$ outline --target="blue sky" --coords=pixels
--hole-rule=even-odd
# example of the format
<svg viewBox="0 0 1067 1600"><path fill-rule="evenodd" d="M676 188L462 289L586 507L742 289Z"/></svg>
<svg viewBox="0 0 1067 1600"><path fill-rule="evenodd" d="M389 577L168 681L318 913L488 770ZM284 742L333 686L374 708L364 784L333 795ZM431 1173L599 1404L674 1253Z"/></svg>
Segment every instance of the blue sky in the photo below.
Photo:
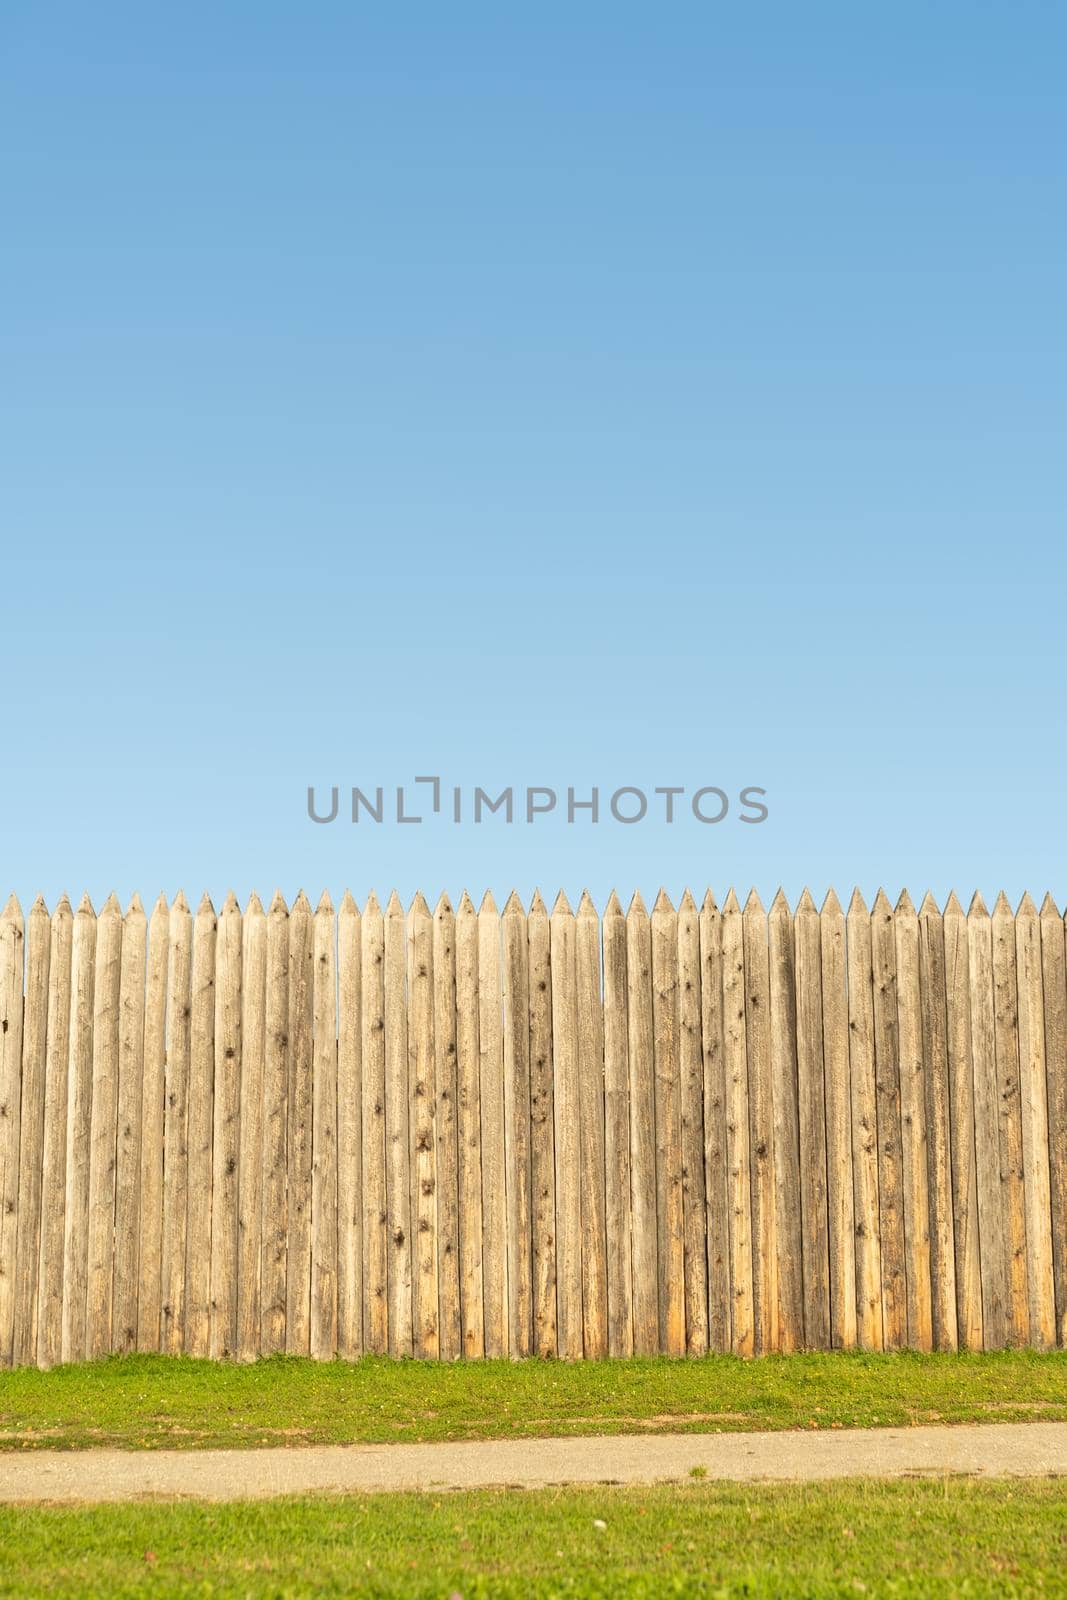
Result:
<svg viewBox="0 0 1067 1600"><path fill-rule="evenodd" d="M7 0L0 17L0 495L5 653L0 820L5 880L21 894L283 889L567 892L694 887L877 888L1067 891L1064 657L1067 191L1066 12L1049 4L556 6L82 5ZM315 827L305 816L306 785L389 786L426 772L472 787L765 786L767 823L517 824Z"/></svg>

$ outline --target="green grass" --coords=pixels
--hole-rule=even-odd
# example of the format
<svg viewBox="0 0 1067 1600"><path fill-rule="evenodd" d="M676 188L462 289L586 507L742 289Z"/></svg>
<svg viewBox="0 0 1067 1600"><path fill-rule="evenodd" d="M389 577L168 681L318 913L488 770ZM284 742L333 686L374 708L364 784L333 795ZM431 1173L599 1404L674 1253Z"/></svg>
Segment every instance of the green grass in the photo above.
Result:
<svg viewBox="0 0 1067 1600"><path fill-rule="evenodd" d="M354 1364L279 1357L247 1366L153 1356L126 1357L40 1372L29 1368L0 1374L0 1449L71 1448L100 1445L134 1448L446 1440L637 1431L695 1431L905 1425L909 1423L1067 1419L1067 1351L1044 1354L1026 1350L980 1355L808 1354L743 1361L726 1355L683 1361L641 1359L568 1364L544 1361L437 1364L369 1358Z"/></svg>
<svg viewBox="0 0 1067 1600"><path fill-rule="evenodd" d="M806 1487L692 1485L643 1489L596 1488L289 1500L212 1506L187 1502L97 1508L0 1510L0 1595L280 1596L317 1594L428 1597L527 1597L798 1596L1063 1596L1067 1591L1067 1503L1063 1486L1051 1481L996 1484L955 1479L877 1483L861 1480Z"/></svg>

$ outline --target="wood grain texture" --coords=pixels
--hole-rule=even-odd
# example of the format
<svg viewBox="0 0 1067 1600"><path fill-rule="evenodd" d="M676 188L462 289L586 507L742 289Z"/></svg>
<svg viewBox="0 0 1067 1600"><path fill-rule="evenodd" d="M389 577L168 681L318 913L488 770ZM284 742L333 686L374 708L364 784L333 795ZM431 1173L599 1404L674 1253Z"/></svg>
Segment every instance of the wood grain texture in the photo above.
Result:
<svg viewBox="0 0 1067 1600"><path fill-rule="evenodd" d="M830 1240L827 1109L828 1097L824 1062L822 943L819 913L808 890L803 891L794 917L797 1089L799 1140L796 1147L800 1187L803 1277L804 1343L808 1348L823 1349L831 1347Z"/></svg>
<svg viewBox="0 0 1067 1600"><path fill-rule="evenodd" d="M337 983L334 910L329 896L324 892L315 910L313 937L313 1053L311 1269L310 1355L319 1360L333 1359L338 1350L338 1161L337 1112L338 1092Z"/></svg>
<svg viewBox="0 0 1067 1600"><path fill-rule="evenodd" d="M754 1348L757 1355L779 1349L779 1263L776 1230L776 1200L773 1072L770 1041L770 981L767 916L757 893L752 890L743 910L745 999L749 1081L749 1113L752 1178L753 1304Z"/></svg>
<svg viewBox="0 0 1067 1600"><path fill-rule="evenodd" d="M16 1223L12 1360L16 1366L35 1362L37 1342L38 1284L42 1204L42 1181L49 974L51 947L51 920L43 898L38 896L30 911L25 932L25 984L24 988Z"/></svg>
<svg viewBox="0 0 1067 1600"><path fill-rule="evenodd" d="M704 1068L702 1044L701 967L699 914L692 893L686 888L678 906L679 1068L682 1196L684 1225L685 1338L688 1355L704 1355L709 1348L707 1215L704 1120Z"/></svg>
<svg viewBox="0 0 1067 1600"><path fill-rule="evenodd" d="M361 915L352 894L346 890L338 910L337 941L338 990L337 1138L337 1318L338 1355L347 1360L356 1359L363 1353L362 1148L362 980Z"/></svg>
<svg viewBox="0 0 1067 1600"><path fill-rule="evenodd" d="M920 978L918 918L909 895L904 890L894 911L897 970L897 1001L902 1150L902 1186L904 1219L908 1338L909 1347L925 1351L933 1348L929 1183Z"/></svg>
<svg viewBox="0 0 1067 1600"><path fill-rule="evenodd" d="M385 1030L385 941L384 916L373 892L366 902L361 919L362 1053L363 1291L363 1346L368 1353L387 1354L389 1349L388 1260L388 1219L386 1173L385 1075L386 1071Z"/></svg>
<svg viewBox="0 0 1067 1600"><path fill-rule="evenodd" d="M967 914L971 1034L974 1083L977 1199L981 1245L983 1344L988 1351L1004 1348L1008 1342L1011 1288L1007 1174L1002 1165L991 918L980 895L975 893Z"/></svg>
<svg viewBox="0 0 1067 1600"><path fill-rule="evenodd" d="M436 1103L437 1214L439 1295L439 1342L441 1359L455 1360L462 1351L460 1276L458 1102L457 1053L457 1001L455 915L447 896L442 895L434 911L433 958Z"/></svg>
<svg viewBox="0 0 1067 1600"><path fill-rule="evenodd" d="M976 1156L975 1103L970 1006L969 924L954 891L947 901L943 916L946 986L947 1044L948 1056L953 1226L955 1256L956 1312L959 1347L965 1350L983 1349L982 1294Z"/></svg>
<svg viewBox="0 0 1067 1600"><path fill-rule="evenodd" d="M576 917L576 980L577 984L580 1172L582 1245L583 1342L586 1358L602 1358L608 1354L605 1169L604 1034L599 917L587 892L582 893Z"/></svg>
<svg viewBox="0 0 1067 1600"><path fill-rule="evenodd" d="M0 917L0 1369L12 1366L15 1323L15 1277L17 1239L23 1015L24 993L25 925L19 901L11 894Z"/></svg>
<svg viewBox="0 0 1067 1600"><path fill-rule="evenodd" d="M846 936L846 920L835 891L828 891L818 918L827 1162L827 1210L829 1274L829 1336L832 1349L851 1348L857 1343L856 1310L856 1234L852 1150Z"/></svg>
<svg viewBox="0 0 1067 1600"><path fill-rule="evenodd" d="M1041 933L1046 1043L1047 1100L1049 1125L1050 1188L1057 1345L1067 1347L1067 966L1063 925L1057 908L1050 895L1046 895L1041 910Z"/></svg>
<svg viewBox="0 0 1067 1600"><path fill-rule="evenodd" d="M112 1346L119 1041L119 1015L122 935L122 913L114 894L109 896L98 918L93 1013L91 1133L89 1158L87 1294L85 1352L90 1359L109 1354Z"/></svg>
<svg viewBox="0 0 1067 1600"><path fill-rule="evenodd" d="M506 903L502 919L504 1030L505 1191L507 1215L507 1262L509 1349L514 1358L528 1357L533 1351L532 1244L529 964L526 916L518 896L513 892Z"/></svg>
<svg viewBox="0 0 1067 1600"><path fill-rule="evenodd" d="M1002 1193L1006 1208L1009 1261L1008 1302L1008 1342L1021 1346L1030 1342L1029 1293L1026 1253L1026 1216L1018 1016L1017 962L1014 917L1005 895L1001 891L992 914L993 985L997 1088L999 1103L1000 1165Z"/></svg>
<svg viewBox="0 0 1067 1600"><path fill-rule="evenodd" d="M729 1203L731 1306L731 1344L734 1354L746 1356L755 1352L754 1249L752 1218L752 1177L749 1108L749 1080L743 915L733 888L724 902L721 919Z"/></svg>
<svg viewBox="0 0 1067 1600"><path fill-rule="evenodd" d="M127 1354L138 1347L139 1260L142 1151L146 1078L144 1053L146 1004L147 922L140 898L134 894L122 921L119 1005L116 1177L115 1181L114 1270L112 1350ZM152 1083L158 1086L159 1076L153 1072Z"/></svg>
<svg viewBox="0 0 1067 1600"><path fill-rule="evenodd" d="M252 893L245 908L242 938L241 1012L241 1070L240 1074L236 1286L236 1357L245 1362L258 1356L263 1313L261 1269L262 1265L265 1159L265 1073L267 1036L268 919L258 894Z"/></svg>
<svg viewBox="0 0 1067 1600"><path fill-rule="evenodd" d="M898 1011L897 959L893 910L883 890L879 889L871 908L871 928L878 1152L878 1178L883 1340L885 1349L901 1349L909 1344L906 1268Z"/></svg>
<svg viewBox="0 0 1067 1600"><path fill-rule="evenodd" d="M505 1125L504 1108L502 980L500 915L492 896L487 890L478 913L479 1094L480 1103L483 1242L483 1284L486 1356L498 1358L508 1354L507 1218L505 1182Z"/></svg>
<svg viewBox="0 0 1067 1600"><path fill-rule="evenodd" d="M41 1217L36 1365L47 1370L62 1359L62 1335L64 1276L64 1231L66 1196L66 1159L68 1096L68 1061L71 1007L71 973L73 930L73 915L68 897L63 894L52 915L46 1038L45 1088L42 1152L42 1213ZM0 988L0 1013L4 1005Z"/></svg>
<svg viewBox="0 0 1067 1600"><path fill-rule="evenodd" d="M952 1180L947 984L943 917L929 892L924 898L918 915L923 1067L927 1144L933 1344L939 1350L957 1350L956 1269Z"/></svg>
<svg viewBox="0 0 1067 1600"><path fill-rule="evenodd" d="M805 1132L818 1139L818 1147L807 1152L802 1173L800 1155L797 982L794 922L784 894L778 890L767 918L769 989L769 1040L772 1105L778 1328L775 1348L787 1353L807 1345L805 1291L810 1293L813 1305L821 1290L826 1301L823 1320L828 1324L828 1299L825 1224L825 1135L821 1091L821 1020L820 1024L818 1073L820 1092L816 1119L810 1060L806 1064L809 1094L804 1107L811 1120ZM819 1188L821 1217L815 1217L814 1186Z"/></svg>
<svg viewBox="0 0 1067 1600"><path fill-rule="evenodd" d="M612 890L603 916L605 1161L605 1193L608 1353L613 1356L632 1356L634 1347L630 1203L630 1106L626 923L617 894Z"/></svg>
<svg viewBox="0 0 1067 1600"><path fill-rule="evenodd" d="M551 942L556 1194L557 1349L561 1359L577 1359L583 1355L581 1182L580 1177L580 1095L575 917L561 890L550 917Z"/></svg>
<svg viewBox="0 0 1067 1600"><path fill-rule="evenodd" d="M286 1307L285 1348L288 1354L310 1355L311 1235L313 1140L313 916L308 897L301 889L289 912L288 1022Z"/></svg>
<svg viewBox="0 0 1067 1600"><path fill-rule="evenodd" d="M240 1090L242 1059L242 1006L243 916L232 890L224 901L217 925L214 1039L214 1091L213 1096L210 1314L209 1335L211 1356L216 1360L235 1356L237 1345L238 1201L240 1141Z"/></svg>
<svg viewBox="0 0 1067 1600"><path fill-rule="evenodd" d="M655 1354L659 1349L659 1314L655 1120L655 1061L653 1021L651 923L641 895L635 893L626 916L629 1053L630 1057L630 1165L631 1187L633 1337L635 1355Z"/></svg>
<svg viewBox="0 0 1067 1600"><path fill-rule="evenodd" d="M857 888L851 898L846 920L848 987L849 1069L856 1277L856 1331L859 1347L866 1350L881 1350L884 1346L883 1301L883 1275L879 1181L881 1162L873 971L872 918Z"/></svg>
<svg viewBox="0 0 1067 1600"><path fill-rule="evenodd" d="M167 1039L167 991L170 913L165 895L159 894L148 922L143 1041L144 1078L141 1101L142 1115L139 1213L137 1347L140 1352L155 1352L162 1348L162 1240L166 1105Z"/></svg>
<svg viewBox="0 0 1067 1600"><path fill-rule="evenodd" d="M555 1123L552 1012L551 931L548 913L539 892L535 891L527 920L529 986L532 1248L532 1301L534 1353L543 1357L557 1354Z"/></svg>
<svg viewBox="0 0 1067 1600"><path fill-rule="evenodd" d="M404 911L394 890L387 904L384 921L385 1095L386 1171L388 1225L388 1336L391 1356L410 1356L413 1352L412 1249L411 1238L408 1026L406 980L406 929Z"/></svg>
<svg viewBox="0 0 1067 1600"><path fill-rule="evenodd" d="M1040 918L1031 896L1025 894L1015 914L1017 974L1021 1128L1025 1207L1025 1239L1030 1345L1043 1349L1053 1348L1057 1339L1053 1266L1045 1026Z"/></svg>
<svg viewBox="0 0 1067 1600"><path fill-rule="evenodd" d="M210 1266L214 1121L214 1075L217 915L206 892L198 905L193 924L192 991L188 1132L188 1175L185 1295L185 1353L206 1358L210 1349Z"/></svg>
<svg viewBox="0 0 1067 1600"><path fill-rule="evenodd" d="M708 1264L708 1347L717 1354L731 1350L730 1204L731 1180L728 1152L726 1055L724 1034L722 918L710 890L706 892L699 914L701 1035L704 1105L704 1178Z"/></svg>
<svg viewBox="0 0 1067 1600"><path fill-rule="evenodd" d="M418 893L409 910L407 918L409 1007L409 1119L411 1143L411 1211L414 1234L413 1269L413 1339L415 1356L434 1359L440 1351L437 1215L436 1092L436 1046L434 1028L434 1002L433 919L424 897Z"/></svg>
<svg viewBox="0 0 1067 1600"><path fill-rule="evenodd" d="M192 917L183 892L179 892L172 904L168 921L168 961L164 1121L164 1160L161 1239L161 1349L168 1354L178 1354L184 1347L185 1269L189 1177L188 1130L191 1048ZM74 971L78 971L78 922L75 918ZM75 1012L71 1017L72 1060L75 1031ZM68 1186L70 1148L68 1141ZM77 994L77 975L73 983Z"/></svg>
<svg viewBox="0 0 1067 1600"><path fill-rule="evenodd" d="M261 1273L261 1352L266 1355L280 1353L286 1349L288 1175L289 981L289 909L280 892L275 892L267 913L266 1031L264 1049L263 1130L263 1207Z"/></svg>
<svg viewBox="0 0 1067 1600"><path fill-rule="evenodd" d="M456 911L456 960L457 1110L461 1338L463 1356L477 1358L485 1354L483 1270L482 1265L483 1231L482 1208L478 969L479 965L478 917L469 895L464 891Z"/></svg>

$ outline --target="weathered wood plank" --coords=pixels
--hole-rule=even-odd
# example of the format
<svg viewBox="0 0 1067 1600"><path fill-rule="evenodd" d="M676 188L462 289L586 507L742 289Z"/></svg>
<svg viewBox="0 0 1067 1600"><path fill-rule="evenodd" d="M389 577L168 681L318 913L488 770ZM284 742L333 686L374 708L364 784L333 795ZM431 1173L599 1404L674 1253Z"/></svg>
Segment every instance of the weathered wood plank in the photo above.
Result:
<svg viewBox="0 0 1067 1600"><path fill-rule="evenodd" d="M999 1101L1000 1172L1007 1215L1009 1255L1009 1285L1008 1310L1009 1342L1018 1345L1029 1344L1030 1330L1026 1251L1026 1216L1018 1024L1017 964L1014 917L1005 895L1000 892L992 916L994 1011L997 1082Z"/></svg>
<svg viewBox="0 0 1067 1600"><path fill-rule="evenodd" d="M1046 1059L1054 1284L1058 1345L1067 1347L1067 967L1064 926L1051 896L1047 895L1041 909L1041 934L1046 1041Z"/></svg>
<svg viewBox="0 0 1067 1600"><path fill-rule="evenodd" d="M819 1116L812 1091L803 1105L809 1120L806 1133L819 1142L804 1150L803 1172L801 1166L796 949L793 919L783 891L778 890L767 917L769 990L768 1037L772 1099L774 1190L778 1325L776 1348L788 1353L806 1345L823 1349L828 1343L828 1296L825 1207L825 1130L821 1091L821 1030L818 1039ZM806 1314L805 1295L812 1300L811 1315ZM814 1070L807 1060L808 1090ZM821 1203L816 1217L816 1191Z"/></svg>
<svg viewBox="0 0 1067 1600"><path fill-rule="evenodd" d="M208 1357L210 1348L210 1255L213 1164L214 1053L217 917L209 896L204 893L194 918L193 940L189 1107L188 1174L185 1304L185 1350L189 1355Z"/></svg>
<svg viewBox="0 0 1067 1600"><path fill-rule="evenodd" d="M927 1141L928 1182L933 1344L940 1351L958 1349L954 1222L953 1218L947 989L943 917L929 891L921 904L918 921L922 1051Z"/></svg>
<svg viewBox="0 0 1067 1600"><path fill-rule="evenodd" d="M121 969L122 913L114 893L107 900L98 918L93 1020L92 1087L88 1213L88 1250L85 1354L94 1359L110 1352L112 1344L117 1114L119 1049L119 1008Z"/></svg>
<svg viewBox="0 0 1067 1600"><path fill-rule="evenodd" d="M433 920L424 896L417 893L408 914L409 1055L412 1221L414 1231L413 1322L414 1354L426 1358L437 1358L440 1349L437 1220L437 1189L434 1003Z"/></svg>
<svg viewBox="0 0 1067 1600"><path fill-rule="evenodd" d="M42 1199L36 1361L40 1368L50 1368L62 1359L64 1256L64 1227L66 1196L66 1161L73 915L67 895L62 896L52 915L47 1011L44 1120L42 1150ZM3 1008L3 980L0 976L0 1012Z"/></svg>
<svg viewBox="0 0 1067 1600"><path fill-rule="evenodd" d="M504 1021L505 1186L507 1211L507 1257L509 1350L514 1357L528 1357L533 1350L530 1104L530 1045L528 947L526 916L518 896L513 891L505 905L502 921L503 953Z"/></svg>
<svg viewBox="0 0 1067 1600"><path fill-rule="evenodd" d="M631 1356L634 1348L630 1205L630 1115L626 921L614 889L606 905L603 922L605 1146L605 1196L608 1350L611 1356Z"/></svg>
<svg viewBox="0 0 1067 1600"><path fill-rule="evenodd" d="M288 1173L289 991L290 913L280 891L276 891L269 907L267 921L266 1028L264 1055L263 1126L263 1224L261 1270L261 1353L268 1356L286 1349Z"/></svg>
<svg viewBox="0 0 1067 1600"><path fill-rule="evenodd" d="M857 888L851 897L846 922L848 980L847 995L849 1043L850 1110L852 1134L853 1203L855 1220L856 1302L856 1336L862 1350L883 1349L883 1268L882 1264L879 1183L880 1161L872 935L872 918Z"/></svg>
<svg viewBox="0 0 1067 1600"><path fill-rule="evenodd" d="M262 1326L262 1279L264 1187L266 1169L265 1150L265 1070L267 1039L267 1010L268 920L258 895L253 891L245 907L242 937L241 1013L241 1061L239 1119L237 1271L236 1302L236 1356L246 1362L258 1357Z"/></svg>
<svg viewBox="0 0 1067 1600"><path fill-rule="evenodd" d="M477 914L467 892L463 893L456 914L456 1004L459 1231L460 1257L460 1297L462 1352L466 1357L481 1357L485 1352L482 1246L483 1235L482 1214L478 974L479 947Z"/></svg>
<svg viewBox="0 0 1067 1600"><path fill-rule="evenodd" d="M704 1118L704 1070L702 1044L700 918L690 890L685 889L678 909L679 995L679 1067L682 1191L684 1222L684 1269L686 1352L692 1355L702 1355L708 1350L708 1269Z"/></svg>
<svg viewBox="0 0 1067 1600"><path fill-rule="evenodd" d="M0 1368L12 1366L15 1322L15 1270L16 1265L24 992L23 985L25 939L24 918L17 898L11 894L0 917L0 1098Z"/></svg>
<svg viewBox="0 0 1067 1600"><path fill-rule="evenodd" d="M564 894L560 891L550 917L551 943L556 1189L556 1258L558 1355L565 1359L581 1358L583 1351L582 1300L582 1237L580 1163L580 1102L575 918Z"/></svg>
<svg viewBox="0 0 1067 1600"><path fill-rule="evenodd" d="M556 1237L555 1217L556 1209L553 1067L551 939L550 921L540 893L535 890L527 921L529 984L532 1247L532 1300L534 1353L543 1357L557 1354Z"/></svg>
<svg viewBox="0 0 1067 1600"><path fill-rule="evenodd" d="M362 943L362 1141L363 1195L363 1339L366 1352L383 1355L389 1351L388 1259L388 1215L386 1165L385 1082L385 946L384 917L373 891L366 902L361 921Z"/></svg>
<svg viewBox="0 0 1067 1600"><path fill-rule="evenodd" d="M159 895L149 920L145 988L143 1044L144 1071L141 1112L137 1327L137 1349L141 1352L158 1352L161 1347L162 1273L162 1237L167 1048L166 1037L169 930L170 914L165 895Z"/></svg>
<svg viewBox="0 0 1067 1600"><path fill-rule="evenodd" d="M580 1133L580 1162L584 1352L586 1358L601 1358L608 1354L607 1267L605 1180L604 1034L599 918L587 891L581 897L576 918L576 959Z"/></svg>
<svg viewBox="0 0 1067 1600"><path fill-rule="evenodd" d="M797 1100L803 1272L804 1342L810 1349L832 1348L831 1312L828 1117L829 1093L824 1060L822 941L820 917L809 891L805 889L798 903L794 921L797 1046Z"/></svg>
<svg viewBox="0 0 1067 1600"><path fill-rule="evenodd" d="M310 1355L311 1285L311 1230L313 1143L313 914L307 895L301 889L290 910L289 925L288 1023L287 1166L286 1351L291 1354Z"/></svg>
<svg viewBox="0 0 1067 1600"><path fill-rule="evenodd" d="M626 915L629 1059L632 1252L633 1339L635 1355L655 1354L659 1349L657 1205L655 1138L655 1073L652 978L651 923L641 895L635 894Z"/></svg>
<svg viewBox="0 0 1067 1600"><path fill-rule="evenodd" d="M652 981L655 1082L654 1106L657 1231L658 1334L660 1352L673 1356L685 1355L684 1207L681 1172L682 1162L679 1017L678 914L662 887L654 904L651 919Z"/></svg>
<svg viewBox="0 0 1067 1600"><path fill-rule="evenodd" d="M242 972L243 916L232 890L224 901L217 924L214 1038L214 1071L212 1153L212 1205L210 1247L210 1305L209 1336L211 1356L216 1360L236 1354L237 1318L238 1202L240 1138L240 1085L242 1054Z"/></svg>
<svg viewBox="0 0 1067 1600"><path fill-rule="evenodd" d="M441 1359L454 1360L462 1353L460 1282L459 1183L457 1046L457 1002L455 916L448 897L442 894L434 911L433 948L437 1194L438 1269L439 1281L439 1346Z"/></svg>
<svg viewBox="0 0 1067 1600"><path fill-rule="evenodd" d="M38 1282L42 1204L42 1171L49 973L51 945L51 920L43 898L38 896L30 911L26 926L18 1174L14 1292L13 1364L22 1365L35 1363L37 1344Z"/></svg>
<svg viewBox="0 0 1067 1600"><path fill-rule="evenodd" d="M933 1348L929 1188L923 1060L918 918L906 889L899 898L894 915L897 968L897 995L906 1284L909 1347L925 1351Z"/></svg>
<svg viewBox="0 0 1067 1600"><path fill-rule="evenodd" d="M338 1095L337 989L334 910L329 895L323 892L313 918L313 1063L310 1351L316 1360L333 1359L338 1349L337 1283L338 1233L337 1103Z"/></svg>
<svg viewBox="0 0 1067 1600"><path fill-rule="evenodd" d="M959 1346L965 1350L982 1350L983 1340L981 1270L976 1161L974 1081L971 1038L968 924L960 903L953 891L946 904L943 919L945 957L953 1225L955 1253L956 1311Z"/></svg>
<svg viewBox="0 0 1067 1600"><path fill-rule="evenodd" d="M818 919L827 1160L827 1200L829 1279L830 1342L833 1349L850 1348L856 1344L856 1232L852 1156L846 942L846 924L839 900L832 889L827 893Z"/></svg>
<svg viewBox="0 0 1067 1600"><path fill-rule="evenodd" d="M909 1342L904 1205L896 942L893 910L883 889L879 889L871 909L871 930L878 1154L879 1232L881 1267L883 1342L886 1349L904 1348Z"/></svg>
<svg viewBox="0 0 1067 1600"><path fill-rule="evenodd" d="M1008 1343L1011 1288L1007 1177L1001 1166L1000 1092L998 1083L992 933L991 919L980 894L974 894L967 916L971 1035L974 1082L977 1205L979 1218L982 1291L983 1345L986 1350L1002 1349Z"/></svg>
<svg viewBox="0 0 1067 1600"><path fill-rule="evenodd" d="M752 1171L750 1137L749 1084L743 914L732 888L724 902L721 919L724 1035L729 1199L731 1307L731 1343L734 1354L750 1356L755 1350L755 1320L752 1212Z"/></svg>
<svg viewBox="0 0 1067 1600"><path fill-rule="evenodd" d="M362 1151L361 1059L362 1055L362 1000L361 915L351 894L346 890L338 911L337 940L338 983L337 1180L338 1233L337 1254L338 1355L345 1360L357 1359L363 1351Z"/></svg>
<svg viewBox="0 0 1067 1600"><path fill-rule="evenodd" d="M395 890L387 903L384 928L385 1014L385 1109L388 1252L389 1351L392 1356L410 1356L413 1351L411 1209L410 1204L410 1156L408 1033L406 981L406 929L403 908Z"/></svg>
<svg viewBox="0 0 1067 1600"><path fill-rule="evenodd" d="M161 1349L168 1354L179 1353L184 1347L185 1275L189 1157L188 1128L191 1046L192 917L183 892L179 892L172 905L168 921L168 956L164 1128L164 1157L161 1244ZM72 1062L77 1008L78 960L78 920L76 916L74 937L75 1009L71 1017ZM70 1179L70 1145L68 1141L68 1184Z"/></svg>
<svg viewBox="0 0 1067 1600"><path fill-rule="evenodd" d="M1057 1339L1052 1244L1045 1030L1040 918L1031 896L1025 893L1015 915L1017 973L1022 1156L1024 1176L1026 1261L1030 1345L1043 1349L1053 1348Z"/></svg>
<svg viewBox="0 0 1067 1600"><path fill-rule="evenodd" d="M486 891L478 915L479 1090L481 1122L481 1164L483 1236L483 1284L486 1356L499 1358L508 1354L507 1224L505 1181L505 1121L504 1108L502 983L500 917L491 893Z"/></svg>
<svg viewBox="0 0 1067 1600"><path fill-rule="evenodd" d="M752 1174L753 1306L755 1354L768 1353L779 1349L779 1267L775 1220L774 1098L770 1041L770 981L767 916L756 890L751 891L743 912L746 1025L749 1077L749 1109Z"/></svg>
<svg viewBox="0 0 1067 1600"><path fill-rule="evenodd" d="M699 912L701 1034L704 1106L704 1177L708 1266L708 1346L713 1352L722 1353L731 1350L730 1205L730 1171L727 1146L727 1087L724 1031L722 918L709 888Z"/></svg>
<svg viewBox="0 0 1067 1600"><path fill-rule="evenodd" d="M117 1140L116 1154L112 1349L126 1354L137 1348L142 1142L144 1119L147 922L139 895L133 894L122 924L118 1043Z"/></svg>

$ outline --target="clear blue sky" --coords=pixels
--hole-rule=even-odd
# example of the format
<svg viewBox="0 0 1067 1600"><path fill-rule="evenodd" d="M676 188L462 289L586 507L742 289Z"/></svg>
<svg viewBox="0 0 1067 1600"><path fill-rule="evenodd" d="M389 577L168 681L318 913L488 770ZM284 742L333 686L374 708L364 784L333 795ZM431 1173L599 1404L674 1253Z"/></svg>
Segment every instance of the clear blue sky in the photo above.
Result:
<svg viewBox="0 0 1067 1600"><path fill-rule="evenodd" d="M0 13L0 514L3 530L2 879L21 893L294 890L593 890L813 887L1067 892L1064 581L1067 570L1067 101L1067 9L1045 3L576 5L126 4L7 0ZM763 826L642 825L314 826L305 815L306 785L390 785L432 771L461 786L764 785L772 814Z"/></svg>

